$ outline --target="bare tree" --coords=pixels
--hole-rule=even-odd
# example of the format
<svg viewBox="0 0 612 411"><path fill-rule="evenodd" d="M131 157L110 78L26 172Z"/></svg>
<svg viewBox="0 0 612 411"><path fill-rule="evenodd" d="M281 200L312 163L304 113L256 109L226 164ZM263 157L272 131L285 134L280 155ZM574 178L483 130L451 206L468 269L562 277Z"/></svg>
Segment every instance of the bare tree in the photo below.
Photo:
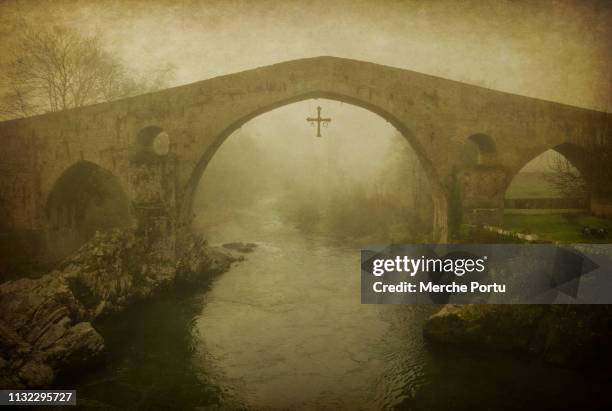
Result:
<svg viewBox="0 0 612 411"><path fill-rule="evenodd" d="M38 28L22 25L16 40L5 57L7 62L3 68L1 78L0 115L7 118L28 116L51 111L58 111L81 106L118 99L155 90L166 86L173 75L173 67L169 65L139 77L131 75L119 59L104 48L100 35L84 36L74 30L60 26Z"/></svg>
<svg viewBox="0 0 612 411"><path fill-rule="evenodd" d="M574 148L576 160L580 163L580 172L564 157L558 156L551 165L554 172L549 178L549 182L565 197L580 198L589 197L611 200L612 196L612 139L607 133L595 136L585 136L578 145Z"/></svg>
<svg viewBox="0 0 612 411"><path fill-rule="evenodd" d="M546 175L546 179L562 197L574 199L587 197L588 192L585 180L579 171L564 157L560 155L556 155L551 162L552 173Z"/></svg>

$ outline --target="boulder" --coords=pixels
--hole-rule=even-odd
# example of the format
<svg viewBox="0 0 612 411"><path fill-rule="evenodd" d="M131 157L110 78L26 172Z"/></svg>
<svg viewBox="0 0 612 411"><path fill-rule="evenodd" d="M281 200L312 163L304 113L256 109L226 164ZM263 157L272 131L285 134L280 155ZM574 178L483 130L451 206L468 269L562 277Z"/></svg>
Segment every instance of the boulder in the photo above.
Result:
<svg viewBox="0 0 612 411"><path fill-rule="evenodd" d="M423 330L426 340L432 343L474 349L484 352L515 352L537 357L547 362L574 368L599 368L603 369L612 365L612 356L608 347L612 339L612 307L601 305L596 306L572 305L447 305L428 319Z"/></svg>
<svg viewBox="0 0 612 411"><path fill-rule="evenodd" d="M192 283L197 282L202 279L202 273L207 273L208 277L220 274L228 270L233 262L245 260L243 256L239 256L227 249L216 247L209 247L204 239L200 236L192 235L188 240L178 261L176 274L178 282L187 283Z"/></svg>
<svg viewBox="0 0 612 411"><path fill-rule="evenodd" d="M201 237L193 236L186 241L187 246L179 259L173 258L174 250L156 249L146 245L131 229L113 229L96 235L53 271L37 279L22 279L0 283L0 388L39 387L48 386L59 372L81 366L99 359L104 350L104 340L91 324L99 316L119 313L134 302L150 297L178 282L193 284L205 282L210 276L227 270L233 261L240 260L227 250L209 247Z"/></svg>

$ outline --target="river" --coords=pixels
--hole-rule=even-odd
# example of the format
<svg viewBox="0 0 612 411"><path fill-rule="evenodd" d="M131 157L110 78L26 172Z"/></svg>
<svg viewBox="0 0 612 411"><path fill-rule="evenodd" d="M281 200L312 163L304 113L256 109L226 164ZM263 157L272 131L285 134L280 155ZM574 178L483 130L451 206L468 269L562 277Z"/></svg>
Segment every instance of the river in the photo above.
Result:
<svg viewBox="0 0 612 411"><path fill-rule="evenodd" d="M271 204L261 203L260 207L241 213L226 224L210 227L206 233L211 242L248 241L257 243L258 247L241 262L197 292L178 290L161 298L139 304L120 315L95 324L106 339L109 353L105 363L91 372L63 381L76 385L81 405L93 408L166 409L299 409L307 410L374 409L512 409L587 408L591 401L605 397L606 386L571 372L519 359L453 351L433 351L422 341L422 323L438 308L433 306L384 306L360 304L359 250L321 234L308 235L284 223L274 212Z"/></svg>

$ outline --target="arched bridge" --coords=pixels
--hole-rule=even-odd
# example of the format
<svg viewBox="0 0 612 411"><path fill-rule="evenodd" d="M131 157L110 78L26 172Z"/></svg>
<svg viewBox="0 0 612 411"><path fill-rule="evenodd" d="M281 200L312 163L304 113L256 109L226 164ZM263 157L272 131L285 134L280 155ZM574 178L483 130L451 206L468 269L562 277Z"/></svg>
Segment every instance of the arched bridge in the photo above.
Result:
<svg viewBox="0 0 612 411"><path fill-rule="evenodd" d="M120 220L125 224L139 225L146 235L179 234L190 226L192 197L197 183L216 150L231 133L247 121L265 112L293 102L313 98L330 98L363 107L385 118L403 134L417 154L428 177L433 192L435 237L439 242L447 240L449 200L458 187L465 221L496 222L501 218L504 193L511 179L530 159L551 148L561 147L567 152L580 153L579 147L591 138L609 138L610 114L487 89L397 68L335 57L316 57L285 62L118 101L0 123L2 146L0 153L0 201L1 229L6 236L25 233L45 239L47 243L64 228L78 237L71 226L88 217L79 214L78 202L87 200L66 194L61 182L90 174L89 181L97 181L91 195L114 196L129 203L129 216ZM479 154L477 163L466 163L464 154L467 146L477 147ZM578 155L575 160L588 168L588 161Z"/></svg>

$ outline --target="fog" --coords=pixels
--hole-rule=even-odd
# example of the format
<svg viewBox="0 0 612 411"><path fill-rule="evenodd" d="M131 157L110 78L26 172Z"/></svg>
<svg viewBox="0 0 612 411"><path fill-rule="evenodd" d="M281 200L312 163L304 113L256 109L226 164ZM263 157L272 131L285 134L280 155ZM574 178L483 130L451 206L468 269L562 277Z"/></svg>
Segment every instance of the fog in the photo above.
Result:
<svg viewBox="0 0 612 411"><path fill-rule="evenodd" d="M228 0L186 1L161 0L57 1L34 0L26 2L5 1L0 4L0 51L14 38L17 21L24 21L37 25L62 24L74 27L86 34L100 31L108 47L122 57L126 64L137 73L170 63L177 67L176 85L293 59L322 55L352 58L403 68L495 89L598 110L611 110L610 87L612 43L611 6L607 0L588 0L497 1L493 2L444 0L432 1L319 0L247 1Z"/></svg>
<svg viewBox="0 0 612 411"><path fill-rule="evenodd" d="M291 104L264 114L250 121L230 136L217 152L206 169L196 192L194 210L197 227L204 230L212 225L223 224L243 210L255 207L263 201L271 205L267 211L276 213L286 223L307 231L314 231L357 240L373 240L408 239L415 235L425 235L429 233L431 222L431 200L427 181L416 156L406 139L390 124L377 115L362 108L326 99L317 99ZM306 121L306 117L316 117L317 106L322 106L322 116L333 119L328 127L322 127L322 137L316 137L316 129Z"/></svg>

